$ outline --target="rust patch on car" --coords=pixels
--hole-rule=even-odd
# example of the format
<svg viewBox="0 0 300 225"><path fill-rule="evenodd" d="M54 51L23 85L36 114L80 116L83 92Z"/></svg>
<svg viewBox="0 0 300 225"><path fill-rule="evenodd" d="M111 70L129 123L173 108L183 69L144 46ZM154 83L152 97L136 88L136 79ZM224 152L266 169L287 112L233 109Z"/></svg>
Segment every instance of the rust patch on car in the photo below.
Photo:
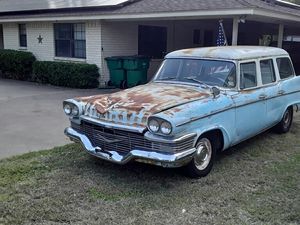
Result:
<svg viewBox="0 0 300 225"><path fill-rule="evenodd" d="M108 116L113 122L131 124L136 123L145 125L146 119L151 115L177 106L192 101L208 97L211 94L197 87L193 88L180 85L167 85L156 83L151 83L146 85L140 86L115 93L79 98L76 100L92 105L100 115L112 113L115 114L120 113L113 118ZM173 109L176 111L181 109Z"/></svg>

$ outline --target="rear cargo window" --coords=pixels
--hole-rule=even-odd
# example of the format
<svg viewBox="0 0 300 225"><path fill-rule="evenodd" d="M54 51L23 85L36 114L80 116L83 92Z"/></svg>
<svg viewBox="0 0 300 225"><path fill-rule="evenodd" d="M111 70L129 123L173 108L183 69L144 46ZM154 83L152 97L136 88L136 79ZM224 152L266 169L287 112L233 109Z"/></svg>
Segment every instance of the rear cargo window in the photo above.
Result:
<svg viewBox="0 0 300 225"><path fill-rule="evenodd" d="M285 57L286 58L278 58L276 59L279 72L281 80L282 79L284 79L290 77L294 75L294 72L292 64L289 58Z"/></svg>

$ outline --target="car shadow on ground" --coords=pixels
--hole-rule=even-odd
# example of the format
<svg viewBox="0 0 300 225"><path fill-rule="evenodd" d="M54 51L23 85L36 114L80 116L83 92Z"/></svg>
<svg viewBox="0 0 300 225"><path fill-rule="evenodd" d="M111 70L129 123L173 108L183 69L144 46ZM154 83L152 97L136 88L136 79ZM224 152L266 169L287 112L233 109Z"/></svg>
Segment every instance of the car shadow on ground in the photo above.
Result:
<svg viewBox="0 0 300 225"><path fill-rule="evenodd" d="M94 170L96 174L95 179L103 180L103 175L110 179L114 179L118 182L123 182L130 184L137 182L142 183L145 181L149 185L149 180L153 181L169 183L170 182L175 182L193 180L198 180L196 179L190 179L186 174L183 168L164 168L157 166L134 162L124 165L116 165L91 156L87 156L86 166L94 167L90 170ZM214 167L210 174L205 178L199 180L210 179L221 174L226 175L226 167L230 167L230 164L241 163L240 161L254 160L263 160L264 154L272 154L272 143L276 140L283 144L287 135L298 135L300 127L298 122L293 124L290 133L281 135L277 134L271 129L228 149L225 151L221 152L217 155ZM240 171L236 171L237 175Z"/></svg>

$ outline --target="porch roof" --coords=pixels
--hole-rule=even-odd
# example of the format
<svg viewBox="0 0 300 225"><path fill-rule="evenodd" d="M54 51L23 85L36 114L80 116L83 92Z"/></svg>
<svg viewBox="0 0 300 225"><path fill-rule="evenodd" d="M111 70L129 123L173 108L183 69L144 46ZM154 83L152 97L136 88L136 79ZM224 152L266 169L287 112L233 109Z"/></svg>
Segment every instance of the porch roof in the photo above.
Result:
<svg viewBox="0 0 300 225"><path fill-rule="evenodd" d="M281 0L275 0L274 3L268 3L273 1L253 0L130 0L125 4L117 5L120 7L105 7L96 4L88 6L86 5L75 7L72 6L80 1L76 0L66 1L63 2L70 2L63 7L57 8L45 7L40 9L24 10L18 10L18 0L0 0L0 22L11 21L23 19L30 21L30 17L34 21L44 21L46 17L55 20L64 20L83 19L132 19L172 17L179 17L208 16L221 16L225 15L229 16L240 15L257 15L265 17L270 17L292 21L296 21L300 22L300 6L288 4ZM16 10L11 9L7 11L3 10L2 4L11 4ZM58 2L61 0L38 0L50 3ZM36 0L24 0L24 3L34 1ZM98 1L89 0L94 3Z"/></svg>

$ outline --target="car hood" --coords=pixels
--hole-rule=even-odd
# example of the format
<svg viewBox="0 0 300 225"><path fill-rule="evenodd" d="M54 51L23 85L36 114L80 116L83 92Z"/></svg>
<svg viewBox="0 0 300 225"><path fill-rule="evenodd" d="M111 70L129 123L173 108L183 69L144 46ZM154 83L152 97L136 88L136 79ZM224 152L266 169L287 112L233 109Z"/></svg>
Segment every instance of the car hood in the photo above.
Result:
<svg viewBox="0 0 300 225"><path fill-rule="evenodd" d="M105 94L75 99L83 103L84 103L84 115L97 119L121 124L137 126L146 126L147 120L148 117L155 114L182 104L206 98L211 94L207 91L198 87L183 85L177 85L162 83L158 83L152 82L152 83L110 94Z"/></svg>

